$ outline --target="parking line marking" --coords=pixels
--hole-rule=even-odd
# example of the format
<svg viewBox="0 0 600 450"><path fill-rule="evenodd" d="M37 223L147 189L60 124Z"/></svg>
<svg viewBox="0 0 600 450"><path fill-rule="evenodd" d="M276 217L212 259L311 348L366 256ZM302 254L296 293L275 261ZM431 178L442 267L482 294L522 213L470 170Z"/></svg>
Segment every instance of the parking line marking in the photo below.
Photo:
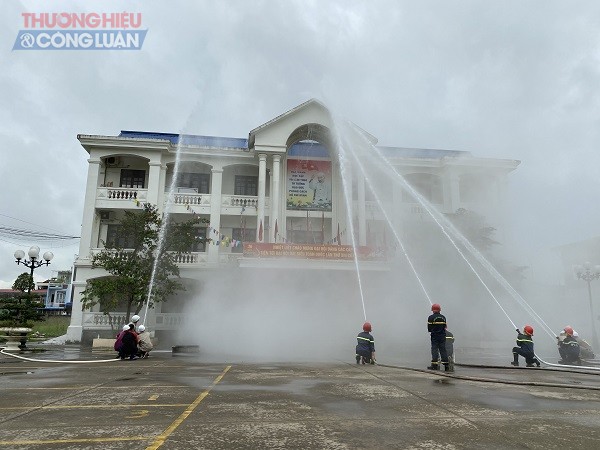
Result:
<svg viewBox="0 0 600 450"><path fill-rule="evenodd" d="M221 380L232 366L227 366L223 371L213 382L211 386L200 394L172 424L160 435L155 440L151 445L146 448L146 450L155 450L162 446L167 438L173 433L194 410L200 403Z"/></svg>
<svg viewBox="0 0 600 450"><path fill-rule="evenodd" d="M12 446L19 445L42 445L51 444L74 443L102 443L109 442L132 441L143 441L151 439L146 436L140 436L138 437L117 437L95 438L81 438L67 439L45 440L30 440L8 441L0 441L0 446L8 445Z"/></svg>
<svg viewBox="0 0 600 450"><path fill-rule="evenodd" d="M32 405L33 406L14 407L4 407L0 408L0 411L21 410L25 410L36 409L40 410L59 409L105 409L114 408L114 405L98 405L91 404L87 405L46 405L38 406ZM133 404L128 406L132 408L149 407L184 407L189 405L184 403L185 404Z"/></svg>

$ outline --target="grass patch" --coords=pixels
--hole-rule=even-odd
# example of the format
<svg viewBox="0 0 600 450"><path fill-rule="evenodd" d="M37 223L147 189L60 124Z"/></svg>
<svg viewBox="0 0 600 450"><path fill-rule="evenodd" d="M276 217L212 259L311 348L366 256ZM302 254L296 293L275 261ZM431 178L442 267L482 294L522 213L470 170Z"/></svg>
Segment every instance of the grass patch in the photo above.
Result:
<svg viewBox="0 0 600 450"><path fill-rule="evenodd" d="M37 332L43 335L48 338L57 337L66 334L67 329L70 324L71 316L48 316L45 321L40 322L36 322L33 327L33 333Z"/></svg>

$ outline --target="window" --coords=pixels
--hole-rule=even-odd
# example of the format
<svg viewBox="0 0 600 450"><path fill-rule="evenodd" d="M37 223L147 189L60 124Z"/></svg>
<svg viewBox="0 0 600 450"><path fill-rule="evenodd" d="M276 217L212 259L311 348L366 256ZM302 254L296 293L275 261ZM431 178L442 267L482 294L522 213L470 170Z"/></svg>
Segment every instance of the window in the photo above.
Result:
<svg viewBox="0 0 600 450"><path fill-rule="evenodd" d="M128 236L123 234L122 230L122 226L118 224L109 224L107 230L107 239L106 237L105 247L110 248L135 248L135 241L134 236Z"/></svg>
<svg viewBox="0 0 600 450"><path fill-rule="evenodd" d="M129 188L145 188L145 171L141 170L121 169L120 180L120 187Z"/></svg>
<svg viewBox="0 0 600 450"><path fill-rule="evenodd" d="M202 173L180 173L177 177L177 187L197 189L196 190L197 193L209 194L210 175Z"/></svg>
<svg viewBox="0 0 600 450"><path fill-rule="evenodd" d="M257 196L258 177L254 176L236 175L235 180L234 195L238 195Z"/></svg>

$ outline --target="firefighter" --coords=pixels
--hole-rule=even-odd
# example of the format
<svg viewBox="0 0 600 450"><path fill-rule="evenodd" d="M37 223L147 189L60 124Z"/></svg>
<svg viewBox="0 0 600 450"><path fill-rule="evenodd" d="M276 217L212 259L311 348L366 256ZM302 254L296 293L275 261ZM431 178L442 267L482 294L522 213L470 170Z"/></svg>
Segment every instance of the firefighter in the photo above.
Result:
<svg viewBox="0 0 600 450"><path fill-rule="evenodd" d="M560 365L561 364L570 364L579 365L581 364L580 355L580 346L577 340L574 336L574 329L570 326L566 326L564 329L565 336L563 340L558 339L558 347L559 353L562 359L558 361Z"/></svg>
<svg viewBox="0 0 600 450"><path fill-rule="evenodd" d="M357 337L356 356L356 363L359 364L362 362L362 364L375 364L375 352L374 339L372 335L370 334L372 330L372 325L368 322L363 323L363 331L359 333Z"/></svg>
<svg viewBox="0 0 600 450"><path fill-rule="evenodd" d="M535 355L534 350L533 336L534 330L530 325L525 325L522 334L518 328L516 330L518 334L516 342L517 346L512 349L514 361L510 363L514 366L519 366L519 362L518 359L519 355L525 358L526 363L526 367L534 367L534 365L540 368L540 364Z"/></svg>
<svg viewBox="0 0 600 450"><path fill-rule="evenodd" d="M440 366L440 362L438 359L438 353L442 363L445 367L445 371L449 372L453 370L449 363L446 348L446 327L447 325L445 316L441 314L441 306L436 303L431 306L432 313L428 318L427 327L431 337L431 365L427 367L430 370L439 370Z"/></svg>

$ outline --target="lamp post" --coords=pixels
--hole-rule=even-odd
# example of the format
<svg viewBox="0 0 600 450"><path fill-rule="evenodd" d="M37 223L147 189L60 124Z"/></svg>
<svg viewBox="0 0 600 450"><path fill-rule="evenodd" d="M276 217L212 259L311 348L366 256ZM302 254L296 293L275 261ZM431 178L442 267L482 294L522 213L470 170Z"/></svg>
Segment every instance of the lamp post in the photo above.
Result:
<svg viewBox="0 0 600 450"><path fill-rule="evenodd" d="M596 332L595 321L596 321L594 316L592 299L591 286L591 281L600 278L600 265L592 266L591 262L587 262L582 266L576 266L576 274L577 278L583 280L587 282L590 309L592 324L592 337L593 341L594 349L599 349L598 337Z"/></svg>
<svg viewBox="0 0 600 450"><path fill-rule="evenodd" d="M48 251L43 254L43 261L40 261L39 258L40 248L37 246L32 246L28 252L29 260L24 259L25 257L25 253L23 250L19 250L15 251L14 255L17 264L22 264L30 269L30 274L31 280L33 283L33 275L35 269L45 265L48 266L53 257L53 253ZM28 284L28 294L30 294L31 288L31 284Z"/></svg>
<svg viewBox="0 0 600 450"><path fill-rule="evenodd" d="M15 258L17 265L22 264L30 269L29 275L30 279L27 285L27 301L31 303L31 286L33 283L33 271L39 267L50 265L50 261L54 256L51 251L43 254L44 261L39 260L40 254L40 248L34 244L27 253L30 259L25 259L25 253L22 249L15 252ZM17 328L6 329L9 333L18 338L21 344L19 347L12 347L17 344L11 341L13 339L8 338L10 346L6 348L11 350L26 349L25 344L27 341L27 335L32 329L22 326ZM27 315L20 307L17 311L17 320L21 322L26 319Z"/></svg>

